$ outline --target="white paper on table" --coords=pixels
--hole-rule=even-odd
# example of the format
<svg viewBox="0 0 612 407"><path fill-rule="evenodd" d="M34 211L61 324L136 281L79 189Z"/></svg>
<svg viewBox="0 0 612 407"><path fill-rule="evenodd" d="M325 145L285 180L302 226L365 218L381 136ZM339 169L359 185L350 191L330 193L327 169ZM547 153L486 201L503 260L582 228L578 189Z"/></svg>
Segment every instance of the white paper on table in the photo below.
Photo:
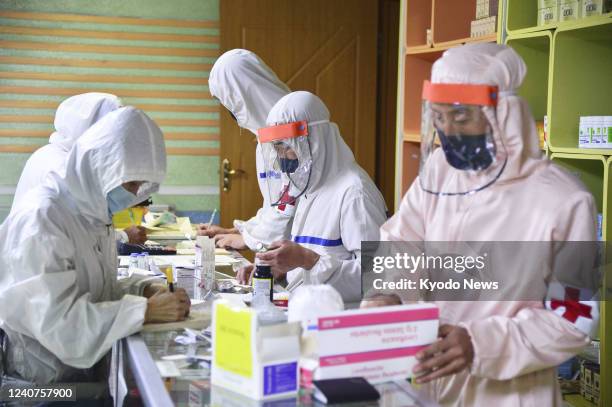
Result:
<svg viewBox="0 0 612 407"><path fill-rule="evenodd" d="M226 255L217 255L216 253L215 258L215 264L222 263L230 263L228 264L238 263L242 260L238 259L236 259L230 256Z"/></svg>

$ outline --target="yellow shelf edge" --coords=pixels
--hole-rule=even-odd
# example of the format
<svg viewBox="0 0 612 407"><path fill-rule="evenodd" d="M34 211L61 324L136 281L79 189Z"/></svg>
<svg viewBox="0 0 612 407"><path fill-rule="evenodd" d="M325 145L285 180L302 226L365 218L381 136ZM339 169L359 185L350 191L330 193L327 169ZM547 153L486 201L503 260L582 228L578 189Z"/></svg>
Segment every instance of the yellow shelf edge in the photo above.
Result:
<svg viewBox="0 0 612 407"><path fill-rule="evenodd" d="M506 38L506 42L513 40L531 38L544 37L548 37L552 39L553 34L552 30L543 30L539 31L536 31L524 33L514 34L509 34Z"/></svg>
<svg viewBox="0 0 612 407"><path fill-rule="evenodd" d="M608 156L612 155L612 149L590 149L574 147L559 147L553 146L549 144L549 148L552 153L565 153L574 154L578 156Z"/></svg>
<svg viewBox="0 0 612 407"><path fill-rule="evenodd" d="M424 45L420 45L416 46L407 46L406 49L406 54L415 54L431 52L431 51L433 47L432 46Z"/></svg>
<svg viewBox="0 0 612 407"><path fill-rule="evenodd" d="M466 44L471 43L478 43L497 42L497 32L486 36L478 37L467 37L459 39L448 41L440 42L438 43L434 42L434 49L445 50L450 48L454 46Z"/></svg>
<svg viewBox="0 0 612 407"><path fill-rule="evenodd" d="M413 142L420 143L421 139L421 137L420 133L408 132L404 131L403 136L403 141L406 142Z"/></svg>

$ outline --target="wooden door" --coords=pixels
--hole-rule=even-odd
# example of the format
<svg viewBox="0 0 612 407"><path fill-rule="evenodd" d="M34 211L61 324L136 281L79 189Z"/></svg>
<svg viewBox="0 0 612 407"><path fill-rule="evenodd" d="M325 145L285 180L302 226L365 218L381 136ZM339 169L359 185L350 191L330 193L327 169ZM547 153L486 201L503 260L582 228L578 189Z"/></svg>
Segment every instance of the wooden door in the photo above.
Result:
<svg viewBox="0 0 612 407"><path fill-rule="evenodd" d="M223 52L235 48L249 49L261 57L292 90L307 90L316 94L325 102L331 113L331 119L339 125L342 135L355 154L357 160L374 180L376 161L376 95L378 0L220 0L221 48ZM221 187L221 220L223 225L230 226L233 219L249 219L261 205L261 195L258 189L255 167L255 137L246 130L240 130L229 114L223 110L221 114L221 149L220 166L224 159L228 159L233 169L244 170L231 177L231 190L225 193ZM221 169L221 185L223 188L223 169Z"/></svg>

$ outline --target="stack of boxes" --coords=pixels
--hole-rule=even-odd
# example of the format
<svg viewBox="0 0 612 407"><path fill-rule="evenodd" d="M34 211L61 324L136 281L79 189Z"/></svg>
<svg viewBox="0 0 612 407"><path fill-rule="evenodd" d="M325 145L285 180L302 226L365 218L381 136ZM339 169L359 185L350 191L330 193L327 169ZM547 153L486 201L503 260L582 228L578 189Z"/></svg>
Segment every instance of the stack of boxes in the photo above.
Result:
<svg viewBox="0 0 612 407"><path fill-rule="evenodd" d="M586 400L598 405L600 396L600 365L586 361L582 361L580 368L580 395Z"/></svg>
<svg viewBox="0 0 612 407"><path fill-rule="evenodd" d="M499 0L477 0L476 7L476 19L471 22L471 37L481 37L496 33L496 24Z"/></svg>
<svg viewBox="0 0 612 407"><path fill-rule="evenodd" d="M612 148L612 116L581 116L579 124L579 148L593 148L608 149Z"/></svg>
<svg viewBox="0 0 612 407"><path fill-rule="evenodd" d="M551 24L558 22L575 20L581 18L602 15L603 13L612 11L612 0L538 0L538 17L537 21L540 26Z"/></svg>

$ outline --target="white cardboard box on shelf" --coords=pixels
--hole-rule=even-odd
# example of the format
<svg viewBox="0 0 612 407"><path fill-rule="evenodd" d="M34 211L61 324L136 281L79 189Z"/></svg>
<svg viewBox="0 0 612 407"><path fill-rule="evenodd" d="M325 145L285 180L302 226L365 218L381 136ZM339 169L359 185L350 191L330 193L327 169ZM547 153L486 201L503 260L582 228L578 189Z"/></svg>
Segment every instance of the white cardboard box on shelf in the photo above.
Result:
<svg viewBox="0 0 612 407"><path fill-rule="evenodd" d="M612 148L612 116L581 116L579 126L579 148L595 148L608 149Z"/></svg>
<svg viewBox="0 0 612 407"><path fill-rule="evenodd" d="M554 6L552 7L542 8L538 10L537 25L541 26L554 23L559 20L559 6Z"/></svg>
<svg viewBox="0 0 612 407"><path fill-rule="evenodd" d="M499 0L477 0L475 17L477 20L485 18L492 16L496 16L498 13L498 8Z"/></svg>
<svg viewBox="0 0 612 407"><path fill-rule="evenodd" d="M559 21L566 21L575 20L581 17L581 0L560 0L559 9Z"/></svg>
<svg viewBox="0 0 612 407"><path fill-rule="evenodd" d="M496 16L492 16L483 19L471 21L471 26L470 35L472 38L477 37L487 36L496 32Z"/></svg>
<svg viewBox="0 0 612 407"><path fill-rule="evenodd" d="M582 0L582 7L581 16L586 17L595 16L603 14L603 0Z"/></svg>

